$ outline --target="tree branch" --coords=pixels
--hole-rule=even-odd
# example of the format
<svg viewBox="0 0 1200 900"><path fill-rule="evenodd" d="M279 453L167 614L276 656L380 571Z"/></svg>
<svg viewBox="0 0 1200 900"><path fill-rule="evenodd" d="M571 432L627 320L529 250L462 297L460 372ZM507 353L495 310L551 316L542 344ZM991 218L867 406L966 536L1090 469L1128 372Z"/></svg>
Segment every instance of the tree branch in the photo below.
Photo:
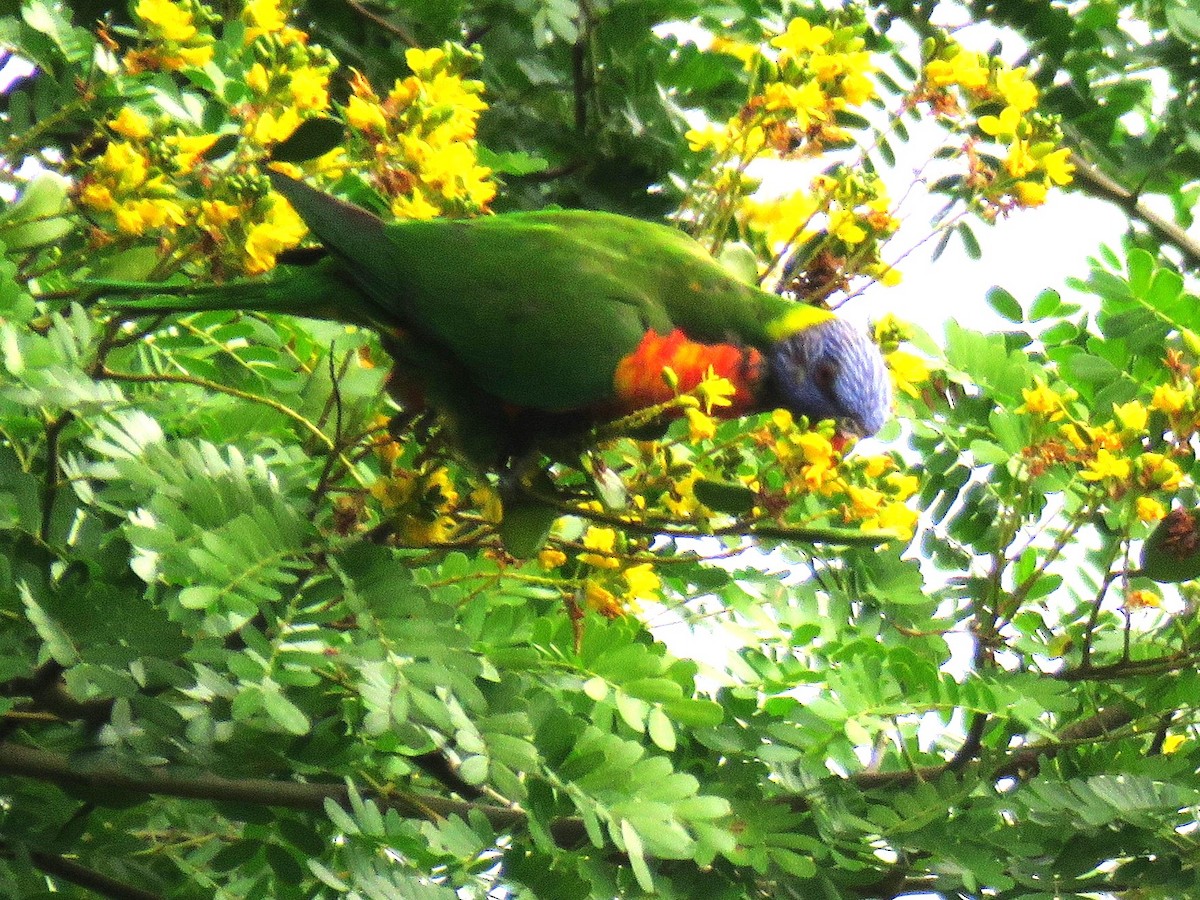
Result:
<svg viewBox="0 0 1200 900"><path fill-rule="evenodd" d="M1200 268L1200 241L1192 237L1182 228L1157 213L1146 204L1137 193L1123 186L1077 153L1071 153L1071 160L1075 167L1075 180L1087 193L1117 205L1129 216L1144 222L1158 238L1176 247L1182 253L1184 264L1191 269Z"/></svg>
<svg viewBox="0 0 1200 900"><path fill-rule="evenodd" d="M61 787L159 795L203 800L236 802L321 813L327 799L348 807L349 791L345 784L302 782L254 778L234 779L207 773L179 774L165 767L127 771L116 761L103 762L86 768L74 763L68 755L3 741L0 745L0 775L20 776L53 783ZM473 803L423 795L362 791L362 796L370 798L385 809L394 809L408 817L437 820L456 815L465 819L472 811L480 813L498 830L506 831L523 828L528 818L525 812L515 808ZM563 848L575 847L588 840L581 818L562 818L550 825L551 837Z"/></svg>
<svg viewBox="0 0 1200 900"><path fill-rule="evenodd" d="M1096 740L1134 720L1134 713L1128 706L1118 705L1102 709L1092 716L1064 727L1054 740L1037 742L1008 755L987 775L993 782L1008 778L1023 778L1037 771L1041 758L1053 758L1066 745ZM857 786L865 790L889 787L904 787L918 782L935 780L949 771L961 772L966 767L951 768L954 760L949 763L915 770L887 772L863 772L852 775L849 780Z"/></svg>
<svg viewBox="0 0 1200 900"><path fill-rule="evenodd" d="M0 854L16 858L26 855L36 869L55 878L84 888L109 900L162 900L162 895L131 885L89 868L75 861L59 855L37 850L18 850L13 847L0 845Z"/></svg>

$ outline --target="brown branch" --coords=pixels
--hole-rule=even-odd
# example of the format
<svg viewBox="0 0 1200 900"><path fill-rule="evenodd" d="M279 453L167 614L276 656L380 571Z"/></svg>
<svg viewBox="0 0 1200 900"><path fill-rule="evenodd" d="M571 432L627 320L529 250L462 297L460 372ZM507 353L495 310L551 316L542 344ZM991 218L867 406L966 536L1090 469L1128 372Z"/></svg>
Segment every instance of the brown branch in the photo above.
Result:
<svg viewBox="0 0 1200 900"><path fill-rule="evenodd" d="M1052 673L1049 677L1066 682L1099 681L1129 677L1136 677L1166 674L1195 666L1200 660L1200 655L1193 652L1181 652L1176 654L1139 660L1126 659L1108 665L1100 666L1085 665Z"/></svg>
<svg viewBox="0 0 1200 900"><path fill-rule="evenodd" d="M109 900L162 900L162 895L131 885L94 870L66 857L38 850L26 850L0 845L0 854L19 859L23 851L36 869L55 878L84 888Z"/></svg>
<svg viewBox="0 0 1200 900"><path fill-rule="evenodd" d="M1119 705L1102 709L1092 716L1067 726L1052 740L1037 742L1008 755L987 775L993 782L1008 778L1022 778L1036 772L1042 758L1053 758L1064 746L1096 740L1134 720L1134 713L1129 707ZM919 782L936 780L948 771L963 771L963 767L951 769L952 760L946 764L905 771L856 773L848 779L863 790L906 787Z"/></svg>
<svg viewBox="0 0 1200 900"><path fill-rule="evenodd" d="M366 8L359 0L345 0L346 4L357 13L375 25L397 38L409 47L418 47L419 43L413 35L404 27L388 20Z"/></svg>
<svg viewBox="0 0 1200 900"><path fill-rule="evenodd" d="M1143 221L1158 238L1176 247L1183 256L1185 265L1191 269L1200 268L1200 241L1190 235L1182 228L1157 213L1146 204L1137 192L1129 190L1074 151L1071 155L1071 162L1076 166L1074 179L1087 193L1119 206L1129 217Z"/></svg>
<svg viewBox="0 0 1200 900"><path fill-rule="evenodd" d="M240 803L286 808L320 813L329 799L343 806L349 806L349 791L345 783L315 783L255 778L237 779L206 773L183 775L165 767L125 770L115 761L82 768L74 765L68 755L3 741L0 745L0 775L26 777L49 782L68 789L88 789ZM456 815L466 819L472 811L481 813L496 830L507 831L525 828L528 816L520 809L408 793L363 791L362 795L373 800L382 808L395 810L405 816L435 821ZM581 818L562 818L551 824L550 833L557 844L564 848L576 847L588 840Z"/></svg>

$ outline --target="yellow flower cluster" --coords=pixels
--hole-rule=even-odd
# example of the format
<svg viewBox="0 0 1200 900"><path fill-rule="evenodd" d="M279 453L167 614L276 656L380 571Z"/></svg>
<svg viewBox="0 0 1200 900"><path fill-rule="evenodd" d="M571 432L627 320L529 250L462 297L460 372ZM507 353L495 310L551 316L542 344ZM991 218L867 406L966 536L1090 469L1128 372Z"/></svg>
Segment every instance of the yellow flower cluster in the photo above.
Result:
<svg viewBox="0 0 1200 900"><path fill-rule="evenodd" d="M1037 114L1038 90L1028 78L1026 68L1010 68L1001 61L968 51L945 37L927 42L928 59L916 99L928 102L945 121L954 121L968 135L964 153L969 169L964 183L978 198L985 218L992 218L1014 207L1034 207L1043 203L1051 187L1070 184L1074 168L1068 148L1060 146L1063 136L1056 120ZM1006 155L999 162L986 151L990 141L1006 146Z"/></svg>
<svg viewBox="0 0 1200 900"><path fill-rule="evenodd" d="M889 312L874 324L874 338L883 353L895 391L916 399L922 395L920 386L929 381L934 367L925 359L901 347L913 339L913 327Z"/></svg>
<svg viewBox="0 0 1200 900"><path fill-rule="evenodd" d="M865 530L890 532L907 541L914 532L919 515L905 503L919 490L919 478L901 473L890 456L844 457L835 440L820 432L798 429L789 412L781 409L772 414L770 424L759 432L758 440L772 451L784 476L778 489L783 498L794 503L804 501L808 495L819 495L839 508L844 523L859 525Z"/></svg>
<svg viewBox="0 0 1200 900"><path fill-rule="evenodd" d="M766 46L723 39L714 40L711 50L737 56L749 68L756 68L764 75L762 90L752 96L742 110L723 125L692 130L686 136L693 151L712 150L726 159L735 158L742 167L757 158L775 158L817 154L830 143L844 143L848 135L834 122L837 111L862 106L877 95L870 75L876 68L858 30L851 27L828 28L797 17L789 22L784 32L771 38Z"/></svg>
<svg viewBox="0 0 1200 900"><path fill-rule="evenodd" d="M229 60L227 97L242 97L230 110L241 132L212 133L184 124L182 118L153 113L152 102L128 104L100 126L98 137L107 144L102 155L80 163L77 196L80 207L94 220L96 241L120 240L132 244L155 240L164 260L172 267L188 262L205 268L211 277L263 273L275 265L277 254L298 244L307 231L291 207L273 194L251 162L268 154L270 145L289 136L303 119L329 111L328 80L337 62L323 49L309 45L305 34L288 26L279 0L248 0L240 14L247 31L239 55ZM213 32L217 17L207 7L192 0L142 0L134 8L144 40L122 58L126 74L212 64ZM218 154L225 162L208 156L221 137L236 138L235 145ZM310 164L315 171L330 170L329 158Z"/></svg>
<svg viewBox="0 0 1200 900"><path fill-rule="evenodd" d="M862 36L865 27L848 12L838 12L822 25L800 17L790 20L783 32L767 36L757 45L726 38L715 39L710 50L738 57L755 75L756 89L739 112L723 124L694 129L685 135L693 151L709 155L705 174L696 180L685 209L697 233L723 235L732 219L741 226L742 236L762 258L774 260L771 269L787 259L787 271L804 273L783 287L807 299L819 299L846 286L851 278L862 275L890 284L899 282L900 273L882 262L879 247L899 227L883 182L860 166L844 167L816 179L808 189L777 197L762 197L752 165L765 161L815 157L830 149L854 145L854 135L842 126L839 115L859 109L878 96L872 74L877 68ZM794 248L803 248L803 258L795 258Z"/></svg>
<svg viewBox="0 0 1200 900"><path fill-rule="evenodd" d="M751 233L762 236L771 254L781 256L791 247L803 247L807 260L789 262L789 269L804 274L784 287L806 298L822 298L837 289L846 289L852 276L866 275L890 286L899 283L901 273L883 262L880 253L882 245L895 233L900 223L891 213L891 204L885 184L875 173L839 166L831 172L817 176L807 191L796 192L777 199L765 200L750 196L742 202L739 218Z"/></svg>
<svg viewBox="0 0 1200 900"><path fill-rule="evenodd" d="M138 0L133 10L134 15L143 27L146 39L141 46L129 51L123 58L124 69L132 74L148 71L177 71L188 67L199 68L210 62L213 57L214 39L209 28L218 18L211 8L197 0Z"/></svg>
<svg viewBox="0 0 1200 900"><path fill-rule="evenodd" d="M140 244L154 241L162 261L156 272L163 275L186 263L199 278L262 274L275 266L279 254L299 244L307 230L293 209L271 190L259 167L277 143L288 138L306 118L331 114L330 79L338 62L288 21L289 6L281 0L245 0L236 16L242 28L238 46L214 59L218 16L197 0L141 0L133 7L142 41L122 57L126 75L222 65L224 82L212 105L229 108L230 122L211 133L181 117L155 113L154 99L131 102L98 128L104 153L78 162L77 197L80 208L95 223L94 240ZM300 166L275 164L296 176L340 178L352 160L390 202L396 216L473 215L485 210L497 190L488 169L478 164L474 132L483 103L481 83L463 76L479 59L450 44L442 48L407 51L412 75L398 82L383 100L357 72L351 79L351 95L341 114L351 128L346 144ZM204 93L208 72L185 90Z"/></svg>
<svg viewBox="0 0 1200 900"><path fill-rule="evenodd" d="M1200 424L1193 373L1183 372L1177 382L1157 385L1148 397L1113 406L1112 417L1095 426L1079 418L1080 408L1073 404L1074 392L1040 384L1023 390L1023 402L1015 411L1030 418L1032 441L1025 451L1023 460L1035 477L1053 466L1067 466L1082 482L1101 491L1110 501L1127 503L1134 516L1142 522L1153 523L1165 517L1172 496L1189 482L1176 457L1190 457L1189 440ZM1147 446L1161 446L1164 452L1148 451Z"/></svg>
<svg viewBox="0 0 1200 900"><path fill-rule="evenodd" d="M478 63L478 58L462 48L448 44L441 48L407 50L406 60L413 74L398 81L383 99L357 72L351 83L352 92L345 110L345 119L370 149L367 163L382 194L392 199L392 213L401 218L428 219L439 215L468 216L484 211L497 192L489 169L478 163L475 133L478 116L488 106L482 98L483 83L466 78L464 74Z"/></svg>
<svg viewBox="0 0 1200 900"><path fill-rule="evenodd" d="M385 514L395 525L395 535L404 545L421 547L445 543L453 539L462 526L454 514L459 506L460 497L445 466L432 466L415 471L401 469L378 479L371 485L370 493L380 504Z"/></svg>
<svg viewBox="0 0 1200 900"><path fill-rule="evenodd" d="M616 618L635 608L639 601L653 601L659 598L662 585L652 563L634 561L629 547L624 545L627 540L616 528L589 524L582 534L582 551L575 555L576 581L582 590L588 606L608 618ZM538 559L540 566L548 571L568 565L569 557L558 548L547 548L540 553Z"/></svg>

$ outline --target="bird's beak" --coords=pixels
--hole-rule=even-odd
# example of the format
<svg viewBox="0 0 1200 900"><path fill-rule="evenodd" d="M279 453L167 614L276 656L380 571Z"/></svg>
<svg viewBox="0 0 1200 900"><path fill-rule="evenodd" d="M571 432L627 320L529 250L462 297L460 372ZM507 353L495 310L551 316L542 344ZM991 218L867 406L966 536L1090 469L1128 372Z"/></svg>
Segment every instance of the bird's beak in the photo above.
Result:
<svg viewBox="0 0 1200 900"><path fill-rule="evenodd" d="M864 436L863 430L857 422L849 419L841 419L837 423L831 443L836 452L843 454Z"/></svg>

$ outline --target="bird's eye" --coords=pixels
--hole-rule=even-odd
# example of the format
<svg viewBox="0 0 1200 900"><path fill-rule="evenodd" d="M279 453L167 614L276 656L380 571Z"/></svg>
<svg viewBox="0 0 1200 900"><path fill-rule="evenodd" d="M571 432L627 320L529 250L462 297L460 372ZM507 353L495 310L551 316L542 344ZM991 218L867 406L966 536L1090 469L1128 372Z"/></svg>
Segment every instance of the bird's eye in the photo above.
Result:
<svg viewBox="0 0 1200 900"><path fill-rule="evenodd" d="M838 367L836 362L827 360L822 362L812 371L811 380L826 398L834 399L834 388L838 373Z"/></svg>

